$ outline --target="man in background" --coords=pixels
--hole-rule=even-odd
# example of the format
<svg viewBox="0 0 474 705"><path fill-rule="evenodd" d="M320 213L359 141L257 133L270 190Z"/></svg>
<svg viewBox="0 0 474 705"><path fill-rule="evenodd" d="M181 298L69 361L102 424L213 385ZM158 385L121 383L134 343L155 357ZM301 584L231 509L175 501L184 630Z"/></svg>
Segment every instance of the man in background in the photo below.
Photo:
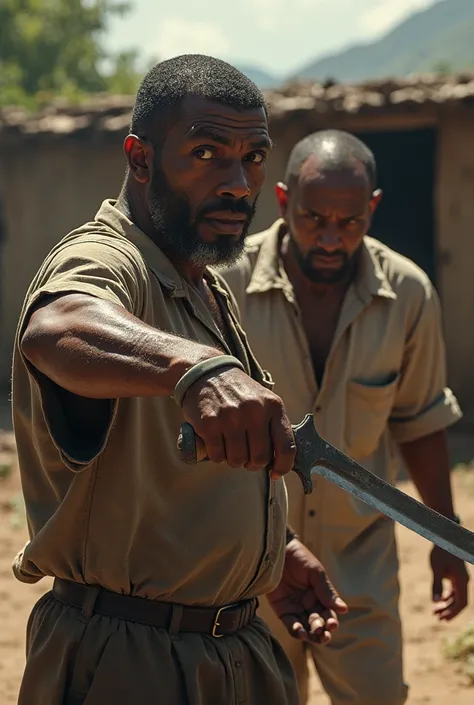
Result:
<svg viewBox="0 0 474 705"><path fill-rule="evenodd" d="M425 504L455 520L450 483L450 467L444 430L462 416L456 400L446 384L445 354L438 297L425 273L415 264L366 234L382 194L378 189L374 154L354 136L334 130L313 134L297 144L290 155L284 184L277 184L276 191L281 218L266 231L248 238L245 257L222 272L239 303L243 326L258 360L272 373L276 391L283 399L292 423L300 422L310 409L322 436L385 480L396 481L394 445L398 445L412 479ZM398 605L399 596L398 563L393 522L321 478L316 478L313 495L305 497L297 478L287 476L291 523L303 542L320 557L350 607L328 649L312 648L315 666L333 705L402 705L408 697L402 667L402 636ZM431 550L432 596L436 618L449 621L466 607L468 575L463 562L436 547ZM302 702L306 699L308 675L305 646L289 639L265 605L262 612L287 650L298 675Z"/></svg>

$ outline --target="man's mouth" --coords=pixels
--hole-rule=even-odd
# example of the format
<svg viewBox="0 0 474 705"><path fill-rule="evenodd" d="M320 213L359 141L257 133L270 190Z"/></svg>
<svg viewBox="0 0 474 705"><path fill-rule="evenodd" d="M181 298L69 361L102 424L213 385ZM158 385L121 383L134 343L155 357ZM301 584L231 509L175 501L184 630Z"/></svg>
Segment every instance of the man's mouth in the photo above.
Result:
<svg viewBox="0 0 474 705"><path fill-rule="evenodd" d="M232 235L239 235L242 231L247 221L247 216L241 213L225 212L217 212L205 216L204 220L212 229L221 234Z"/></svg>
<svg viewBox="0 0 474 705"><path fill-rule="evenodd" d="M312 260L313 266L324 268L340 268L344 263L344 257L341 255L325 255L318 253L317 255L313 255Z"/></svg>

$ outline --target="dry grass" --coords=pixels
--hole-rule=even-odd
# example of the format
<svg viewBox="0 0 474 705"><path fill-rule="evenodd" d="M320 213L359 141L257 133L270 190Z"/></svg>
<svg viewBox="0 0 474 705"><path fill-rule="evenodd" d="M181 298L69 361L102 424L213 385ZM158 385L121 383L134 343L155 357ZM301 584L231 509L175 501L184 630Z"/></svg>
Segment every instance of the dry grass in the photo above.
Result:
<svg viewBox="0 0 474 705"><path fill-rule="evenodd" d="M463 671L472 685L474 685L474 622L460 635L448 643L445 648L445 655L448 660L459 663Z"/></svg>

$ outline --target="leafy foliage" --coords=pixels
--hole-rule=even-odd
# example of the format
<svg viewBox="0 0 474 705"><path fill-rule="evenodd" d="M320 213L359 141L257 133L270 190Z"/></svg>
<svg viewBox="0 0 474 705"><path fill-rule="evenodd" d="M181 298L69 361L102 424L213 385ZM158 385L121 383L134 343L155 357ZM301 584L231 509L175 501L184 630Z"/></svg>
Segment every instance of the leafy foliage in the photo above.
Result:
<svg viewBox="0 0 474 705"><path fill-rule="evenodd" d="M134 93L138 78L135 68L136 54L126 53L116 56L109 57L102 47L101 40L112 17L125 15L129 9L128 3L111 0L0 0L0 105L16 104L34 108L60 95L71 101L79 101L88 94L110 90L117 93ZM113 67L108 74L105 69L106 62Z"/></svg>

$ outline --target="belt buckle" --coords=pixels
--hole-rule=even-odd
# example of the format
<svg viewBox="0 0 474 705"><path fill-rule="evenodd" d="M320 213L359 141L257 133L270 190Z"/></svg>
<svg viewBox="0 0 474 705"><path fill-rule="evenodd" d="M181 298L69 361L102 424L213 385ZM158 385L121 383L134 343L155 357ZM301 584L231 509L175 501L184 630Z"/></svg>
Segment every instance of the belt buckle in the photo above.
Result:
<svg viewBox="0 0 474 705"><path fill-rule="evenodd" d="M211 633L211 635L215 638L220 638L226 635L222 634L217 633L217 630L220 625L219 620L221 614L225 611L230 609L234 607L236 605L228 605L218 609L217 613L215 617L213 627Z"/></svg>

